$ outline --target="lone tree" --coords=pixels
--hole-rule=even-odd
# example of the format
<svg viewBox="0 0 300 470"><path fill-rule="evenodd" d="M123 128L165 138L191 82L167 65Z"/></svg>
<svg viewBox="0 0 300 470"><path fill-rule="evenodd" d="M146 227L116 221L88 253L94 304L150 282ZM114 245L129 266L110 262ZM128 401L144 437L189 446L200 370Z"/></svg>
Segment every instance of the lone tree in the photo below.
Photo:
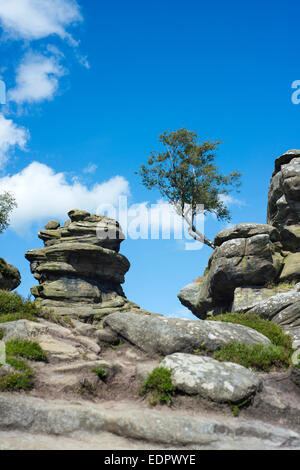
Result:
<svg viewBox="0 0 300 470"><path fill-rule="evenodd" d="M9 225L9 218L10 214L15 207L17 207L17 204L15 199L13 195L9 192L5 192L2 194L0 194L0 234L4 232L4 231Z"/></svg>
<svg viewBox="0 0 300 470"><path fill-rule="evenodd" d="M188 232L194 239L214 248L214 244L199 231L196 226L196 216L204 209L204 214L211 213L215 214L218 220L231 221L230 210L225 205L223 196L228 194L235 188L240 186L241 173L233 172L227 176L220 173L215 165L216 151L222 142L205 141L200 144L198 134L182 128L175 132L166 132L159 136L159 141L166 147L163 153L152 152L146 166L142 165L140 171L135 172L142 177L142 183L149 189L158 188L162 196L168 200L175 208L178 214L183 217L188 226Z"/></svg>

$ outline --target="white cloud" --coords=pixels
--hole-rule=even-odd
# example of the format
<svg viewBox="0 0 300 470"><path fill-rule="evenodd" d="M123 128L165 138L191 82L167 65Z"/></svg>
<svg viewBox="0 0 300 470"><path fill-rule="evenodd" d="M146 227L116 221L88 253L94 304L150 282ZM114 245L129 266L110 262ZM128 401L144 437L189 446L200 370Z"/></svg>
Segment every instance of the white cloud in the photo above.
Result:
<svg viewBox="0 0 300 470"><path fill-rule="evenodd" d="M88 166L84 168L83 172L86 174L92 174L97 170L98 166L96 164L90 163L87 165Z"/></svg>
<svg viewBox="0 0 300 470"><path fill-rule="evenodd" d="M244 206L245 204L245 202L241 200L230 195L222 194L219 197L220 200L226 205L231 205Z"/></svg>
<svg viewBox="0 0 300 470"><path fill-rule="evenodd" d="M18 104L40 102L44 100L52 100L58 88L59 84L58 78L67 73L54 56L48 57L39 54L30 52L25 57L17 70L16 81L16 87L9 92L8 97L10 101L14 101Z"/></svg>
<svg viewBox="0 0 300 470"><path fill-rule="evenodd" d="M69 210L75 208L87 210L95 213L100 203L104 203L117 205L119 196L129 194L129 184L123 177L117 176L107 181L89 188L76 180L69 182L65 173L57 173L52 169L44 164L37 162L33 162L22 171L11 176L0 178L0 192L9 191L15 195L18 205L14 211L11 218L11 228L21 234L28 230L33 223L38 222L40 223L47 218L57 218L62 220L66 220L66 215Z"/></svg>
<svg viewBox="0 0 300 470"><path fill-rule="evenodd" d="M66 30L71 25L82 21L79 5L75 0L0 0L0 19L3 30L12 38L28 40L35 40L44 38L53 35L57 35L63 39L67 39L72 45L78 44Z"/></svg>
<svg viewBox="0 0 300 470"><path fill-rule="evenodd" d="M20 149L25 150L26 144L29 138L29 132L25 128L17 126L12 120L7 119L0 113L0 168L4 165L7 160L12 152L13 152L15 147L19 147Z"/></svg>

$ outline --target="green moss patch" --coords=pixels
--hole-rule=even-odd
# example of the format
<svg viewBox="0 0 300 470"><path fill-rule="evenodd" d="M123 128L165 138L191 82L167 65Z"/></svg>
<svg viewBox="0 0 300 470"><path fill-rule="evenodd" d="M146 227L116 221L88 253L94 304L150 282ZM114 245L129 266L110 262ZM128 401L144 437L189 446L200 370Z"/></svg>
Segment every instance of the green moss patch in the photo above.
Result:
<svg viewBox="0 0 300 470"><path fill-rule="evenodd" d="M233 341L233 342L223 346L218 350L214 352L214 358L220 361L233 362L256 371L270 372L273 369L288 369L291 365L291 360L289 351L280 346L272 345L266 346L259 344L251 346Z"/></svg>
<svg viewBox="0 0 300 470"><path fill-rule="evenodd" d="M154 406L159 403L171 404L172 400L172 396L174 395L176 388L173 386L171 378L171 371L165 368L161 367L157 367L151 372L145 382L143 383L139 392L140 396L146 395L150 395L149 399L149 403Z"/></svg>
<svg viewBox="0 0 300 470"><path fill-rule="evenodd" d="M47 362L47 356L45 352L38 343L27 340L17 339L12 339L6 343L6 351L7 355L25 358L29 360L36 361Z"/></svg>
<svg viewBox="0 0 300 470"><path fill-rule="evenodd" d="M292 340L290 336L284 333L284 332L279 326L272 322L268 320L264 320L257 315L251 314L247 314L229 313L210 318L209 320L219 321L240 324L254 329L270 339L270 340L274 345L279 346L289 351L290 355L292 352Z"/></svg>
<svg viewBox="0 0 300 470"><path fill-rule="evenodd" d="M93 371L97 376L98 374L99 379L103 381L107 378L107 373L104 369L98 368L94 368L96 369L92 369L92 373Z"/></svg>
<svg viewBox="0 0 300 470"><path fill-rule="evenodd" d="M12 367L16 370L16 372L12 372L4 376L0 377L0 392L9 391L22 391L20 390L28 391L33 388L34 380L34 374L32 369L28 365L25 361L16 358L11 356L6 356L6 363Z"/></svg>

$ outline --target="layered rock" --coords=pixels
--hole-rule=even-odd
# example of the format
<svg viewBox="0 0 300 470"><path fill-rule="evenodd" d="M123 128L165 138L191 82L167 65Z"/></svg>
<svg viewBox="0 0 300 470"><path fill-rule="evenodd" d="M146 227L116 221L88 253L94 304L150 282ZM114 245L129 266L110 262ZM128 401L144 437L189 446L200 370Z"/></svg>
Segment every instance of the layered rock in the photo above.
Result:
<svg viewBox="0 0 300 470"><path fill-rule="evenodd" d="M47 223L45 228L38 235L44 242L45 248L28 251L25 256L30 261L32 274L39 281L39 285L32 288L31 291L42 308L50 310L62 315L75 316L91 321L98 321L106 315L115 311L139 311L139 307L127 300L121 286L125 280L125 274L129 270L130 264L126 257L119 254L120 244L125 238L117 221L104 216L92 215L85 211L73 210L68 213L70 219L61 227L58 221L53 220Z"/></svg>
<svg viewBox="0 0 300 470"><path fill-rule="evenodd" d="M275 170L272 176L269 192L268 203L268 223L279 229L284 250L295 252L300 250L300 150L290 150L275 160Z"/></svg>
<svg viewBox="0 0 300 470"><path fill-rule="evenodd" d="M0 290L2 290L11 291L15 289L20 285L21 281L21 277L20 273L17 268L7 263L4 259L0 258Z"/></svg>
<svg viewBox="0 0 300 470"><path fill-rule="evenodd" d="M280 285L275 293L265 288L272 284L277 285L283 282L300 282L300 150L291 150L282 155L275 160L275 170L272 176L269 192L268 203L268 224L262 224L246 223L220 232L216 237L214 243L216 247L208 263L203 282L187 286L178 294L179 300L199 318L205 318L210 311L215 314L233 311L246 311L257 304L280 292Z"/></svg>
<svg viewBox="0 0 300 470"><path fill-rule="evenodd" d="M276 228L268 225L248 223L250 224L240 224L233 228L221 231L214 240L216 248L209 261L203 281L189 286L179 293L179 298L183 304L190 308L198 318L206 318L208 312L212 311L216 313L224 311L230 311L233 302L235 288L242 286L262 286L275 280L279 275L282 267L283 259L281 252L280 235Z"/></svg>

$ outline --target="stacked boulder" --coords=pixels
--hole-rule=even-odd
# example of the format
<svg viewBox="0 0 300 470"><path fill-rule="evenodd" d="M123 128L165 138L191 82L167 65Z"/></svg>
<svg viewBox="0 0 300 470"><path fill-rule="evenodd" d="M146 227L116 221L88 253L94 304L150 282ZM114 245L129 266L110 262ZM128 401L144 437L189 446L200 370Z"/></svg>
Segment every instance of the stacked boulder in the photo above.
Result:
<svg viewBox="0 0 300 470"><path fill-rule="evenodd" d="M215 315L219 313L234 312L252 312L274 321L289 330L299 342L300 348L300 312L299 307L300 283L300 150L290 150L275 160L275 170L272 176L269 192L268 203L268 224L245 223L220 232L216 237L214 243L216 247L210 259L202 281L191 284L182 289L178 296L183 305L187 306L197 317L204 319L211 313Z"/></svg>
<svg viewBox="0 0 300 470"><path fill-rule="evenodd" d="M125 239L118 222L105 216L91 214L85 211L75 209L69 212L69 220L62 226L55 220L48 222L45 227L38 235L44 242L45 248L28 251L25 256L31 265L31 271L40 284L30 290L41 307L60 315L77 317L89 322L97 322L107 315L115 311L141 311L138 306L130 302L126 298L121 285L125 280L124 276L131 265L125 256L119 254L120 243Z"/></svg>

